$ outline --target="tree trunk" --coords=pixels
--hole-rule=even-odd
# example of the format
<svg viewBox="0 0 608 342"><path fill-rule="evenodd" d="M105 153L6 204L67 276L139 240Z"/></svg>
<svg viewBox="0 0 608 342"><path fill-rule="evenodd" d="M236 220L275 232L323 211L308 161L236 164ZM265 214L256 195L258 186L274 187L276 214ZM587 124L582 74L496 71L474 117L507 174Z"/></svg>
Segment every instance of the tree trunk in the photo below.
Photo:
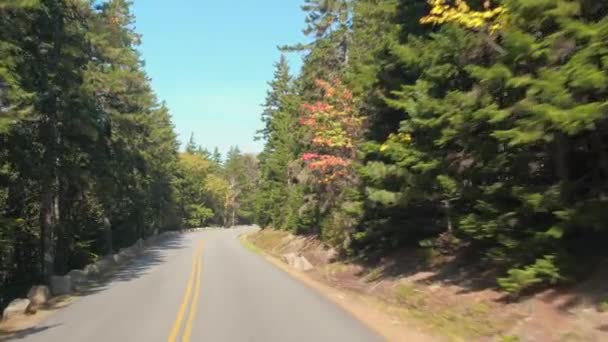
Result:
<svg viewBox="0 0 608 342"><path fill-rule="evenodd" d="M452 233L453 233L453 223L451 217L451 205L449 200L444 200L443 202L445 210L447 227L447 232Z"/></svg>
<svg viewBox="0 0 608 342"><path fill-rule="evenodd" d="M555 158L556 166L556 172L561 185L561 192L562 198L566 203L570 202L571 198L570 179L571 178L570 173L569 161L570 159L570 150L568 138L565 134L561 133L557 133L555 137L556 141L556 154Z"/></svg>
<svg viewBox="0 0 608 342"><path fill-rule="evenodd" d="M42 182L42 189L40 201L40 222L41 232L40 245L42 261L41 262L42 273L45 278L49 278L53 274L54 260L54 238L53 215L53 195L52 182Z"/></svg>
<svg viewBox="0 0 608 342"><path fill-rule="evenodd" d="M108 213L103 219L104 241L105 246L104 248L104 252L108 255L112 254L114 252L113 245L113 235L111 223Z"/></svg>
<svg viewBox="0 0 608 342"><path fill-rule="evenodd" d="M596 130L591 134L592 140L592 145L598 156L601 173L601 180L608 178L608 157L605 145L602 138L601 134Z"/></svg>
<svg viewBox="0 0 608 342"><path fill-rule="evenodd" d="M42 90L47 93L39 108L42 115L40 126L40 142L45 146L39 171L41 175L40 211L40 229L41 235L40 239L42 275L46 278L50 277L53 273L55 254L55 223L53 216L59 212L58 205L54 202L57 197L58 186L57 181L57 167L59 162L57 152L59 108L59 99L55 84L57 80L61 56L63 36L63 13L59 3L51 3L48 8L50 18L53 24L52 28L53 32L52 42L53 46L48 59L47 69L41 76ZM41 63L46 63L45 56L39 56Z"/></svg>

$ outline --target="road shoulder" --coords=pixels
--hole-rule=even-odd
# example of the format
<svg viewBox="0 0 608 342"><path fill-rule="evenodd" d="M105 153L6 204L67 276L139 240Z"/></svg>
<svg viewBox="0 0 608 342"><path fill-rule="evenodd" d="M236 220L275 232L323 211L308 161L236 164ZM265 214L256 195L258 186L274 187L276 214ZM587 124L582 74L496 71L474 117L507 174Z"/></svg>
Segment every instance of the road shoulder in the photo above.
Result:
<svg viewBox="0 0 608 342"><path fill-rule="evenodd" d="M250 238L255 232L241 235L239 239L245 248L261 256L276 267L315 291L347 312L366 326L389 341L417 341L421 342L432 341L441 341L441 339L419 330L412 322L403 321L403 312L397 307L391 307L381 300L352 291L336 288L312 277L310 273L299 271L289 266L270 251L252 242Z"/></svg>

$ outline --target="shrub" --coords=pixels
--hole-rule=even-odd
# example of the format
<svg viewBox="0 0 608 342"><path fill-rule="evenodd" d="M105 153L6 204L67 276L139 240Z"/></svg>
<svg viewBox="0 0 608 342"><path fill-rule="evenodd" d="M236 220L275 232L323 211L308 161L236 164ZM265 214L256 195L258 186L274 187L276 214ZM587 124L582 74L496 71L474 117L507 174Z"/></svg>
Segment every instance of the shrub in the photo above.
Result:
<svg viewBox="0 0 608 342"><path fill-rule="evenodd" d="M545 255L544 257L537 259L535 263L524 268L512 269L508 271L508 277L500 278L498 280L499 285L507 292L514 295L519 295L522 291L544 283L555 284L564 279L560 274L560 270L556 264L556 255Z"/></svg>

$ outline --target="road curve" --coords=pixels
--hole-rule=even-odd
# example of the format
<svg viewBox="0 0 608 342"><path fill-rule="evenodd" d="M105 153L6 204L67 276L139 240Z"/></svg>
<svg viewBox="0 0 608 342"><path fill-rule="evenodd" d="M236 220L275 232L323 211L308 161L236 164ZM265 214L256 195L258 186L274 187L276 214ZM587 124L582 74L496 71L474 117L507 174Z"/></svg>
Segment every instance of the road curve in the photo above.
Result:
<svg viewBox="0 0 608 342"><path fill-rule="evenodd" d="M269 263L262 257L242 248L237 236L250 228L224 230L217 229L194 233L182 234L146 250L144 254L116 273L110 281L90 289L83 297L37 326L24 331L11 340L33 342L176 341L245 342L378 341L382 339L332 303Z"/></svg>

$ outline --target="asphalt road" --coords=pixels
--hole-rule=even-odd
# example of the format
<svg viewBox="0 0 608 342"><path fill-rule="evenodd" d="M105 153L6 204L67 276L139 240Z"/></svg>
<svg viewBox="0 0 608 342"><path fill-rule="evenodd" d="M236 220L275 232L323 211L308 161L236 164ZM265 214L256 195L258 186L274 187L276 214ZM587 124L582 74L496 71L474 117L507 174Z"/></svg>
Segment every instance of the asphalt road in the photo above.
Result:
<svg viewBox="0 0 608 342"><path fill-rule="evenodd" d="M236 238L248 228L224 230L207 230L202 232L183 234L147 249L145 253L117 272L110 281L91 288L88 293L71 305L57 312L37 327L27 330L13 340L33 342L180 341L240 342L339 341L355 342L362 341L381 341L382 339L339 308L268 262L262 257L244 248Z"/></svg>

